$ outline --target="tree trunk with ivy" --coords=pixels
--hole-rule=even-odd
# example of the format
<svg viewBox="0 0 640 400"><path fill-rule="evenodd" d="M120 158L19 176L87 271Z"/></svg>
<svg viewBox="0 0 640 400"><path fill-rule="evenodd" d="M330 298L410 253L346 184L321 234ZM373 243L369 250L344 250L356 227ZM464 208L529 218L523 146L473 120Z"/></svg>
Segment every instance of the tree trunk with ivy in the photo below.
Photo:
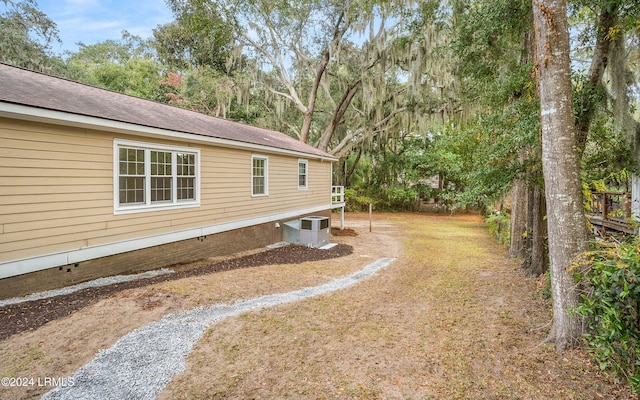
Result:
<svg viewBox="0 0 640 400"><path fill-rule="evenodd" d="M571 272L572 264L581 253L587 249L587 235L581 189L580 172L575 136L567 13L565 0L533 0L534 23L536 52L536 70L541 104L542 160L547 208L551 286L553 299L553 324L549 339L554 342L557 351L561 352L578 344L582 331L582 320L570 311L578 305L578 297Z"/></svg>

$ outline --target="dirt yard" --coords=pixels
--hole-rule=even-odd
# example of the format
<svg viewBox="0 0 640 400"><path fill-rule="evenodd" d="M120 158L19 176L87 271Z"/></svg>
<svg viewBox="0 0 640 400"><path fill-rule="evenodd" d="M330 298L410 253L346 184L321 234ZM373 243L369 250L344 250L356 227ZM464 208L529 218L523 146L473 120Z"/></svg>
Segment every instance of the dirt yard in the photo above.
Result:
<svg viewBox="0 0 640 400"><path fill-rule="evenodd" d="M0 399L34 399L50 389L44 379L67 377L122 336L169 313L215 303L226 303L318 285L349 274L382 257L397 257L396 261L370 278L347 289L293 303L255 311L228 318L212 326L190 354L185 371L176 375L159 399L299 399L631 399L626 387L613 381L591 364L584 348L559 355L543 343L551 320L549 301L544 298L545 281L523 277L515 263L491 239L481 218L474 216L443 217L418 214L375 214L371 233L367 214L346 214L347 235L333 236L331 241L350 246L353 250L337 258L301 262L275 263L182 276L96 296L94 301L69 310L70 314L0 340L0 376L33 379L34 384L23 387L0 387ZM187 272L221 260L180 267Z"/></svg>

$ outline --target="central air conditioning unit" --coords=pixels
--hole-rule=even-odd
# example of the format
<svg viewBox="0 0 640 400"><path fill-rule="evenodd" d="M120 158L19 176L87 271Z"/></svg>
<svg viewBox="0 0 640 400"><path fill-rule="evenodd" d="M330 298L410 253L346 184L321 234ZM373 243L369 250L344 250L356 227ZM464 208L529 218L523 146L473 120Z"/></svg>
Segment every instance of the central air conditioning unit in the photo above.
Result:
<svg viewBox="0 0 640 400"><path fill-rule="evenodd" d="M328 217L316 216L310 216L308 217L304 217L300 219L300 224L299 243L302 245L312 247L321 247L329 243L330 231L330 220Z"/></svg>

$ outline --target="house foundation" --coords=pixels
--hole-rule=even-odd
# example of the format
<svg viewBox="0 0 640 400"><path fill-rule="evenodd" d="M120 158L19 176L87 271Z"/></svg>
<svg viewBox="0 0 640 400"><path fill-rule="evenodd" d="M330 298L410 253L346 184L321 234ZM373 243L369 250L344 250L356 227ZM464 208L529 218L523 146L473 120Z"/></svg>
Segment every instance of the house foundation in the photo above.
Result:
<svg viewBox="0 0 640 400"><path fill-rule="evenodd" d="M259 249L283 240L283 226L285 221L276 221L171 243L113 255L72 264L59 266L16 276L0 279L0 299L23 296L33 293L60 288L107 276L131 274L204 260L212 257L227 256L246 251ZM331 217L331 211L327 211L312 214Z"/></svg>

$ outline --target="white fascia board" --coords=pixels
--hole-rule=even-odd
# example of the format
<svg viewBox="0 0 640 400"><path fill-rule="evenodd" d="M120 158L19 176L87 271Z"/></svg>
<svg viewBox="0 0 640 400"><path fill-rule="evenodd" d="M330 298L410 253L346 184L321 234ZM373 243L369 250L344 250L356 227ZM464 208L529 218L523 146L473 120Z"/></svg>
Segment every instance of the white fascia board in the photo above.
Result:
<svg viewBox="0 0 640 400"><path fill-rule="evenodd" d="M113 255L171 243L248 227L261 224L292 218L303 215L324 211L331 209L331 205L325 205L249 219L229 222L158 235L81 248L58 253L39 256L0 263L0 279L81 262Z"/></svg>
<svg viewBox="0 0 640 400"><path fill-rule="evenodd" d="M300 152L273 147L189 133L174 131L95 117L81 115L4 102L0 102L0 116L23 120L92 129L146 137L172 139L186 142L199 143L242 149L317 159L324 161L339 161L334 157L326 157L310 153Z"/></svg>

